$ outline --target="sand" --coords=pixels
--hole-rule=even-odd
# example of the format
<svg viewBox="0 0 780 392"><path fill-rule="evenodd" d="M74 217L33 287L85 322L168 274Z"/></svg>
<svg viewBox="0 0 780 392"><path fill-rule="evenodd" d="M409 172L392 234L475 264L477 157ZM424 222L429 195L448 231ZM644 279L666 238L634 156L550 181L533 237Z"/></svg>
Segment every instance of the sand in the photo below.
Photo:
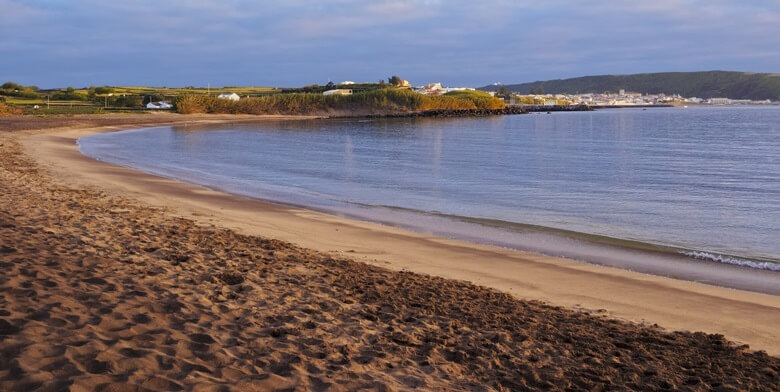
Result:
<svg viewBox="0 0 780 392"><path fill-rule="evenodd" d="M780 302L776 296L733 290L433 237L398 229L229 195L96 162L78 154L73 141L77 136L113 129L89 117L65 122L38 123L38 127L70 126L64 129L0 133L0 272L0 389L70 386L74 390L108 390L125 388L217 390L221 386L239 390L299 389L332 390L360 388L454 390L637 388L747 389L777 388L780 360L756 349L780 354ZM224 121L225 117L141 116L99 120L117 124L148 124L172 121Z"/></svg>

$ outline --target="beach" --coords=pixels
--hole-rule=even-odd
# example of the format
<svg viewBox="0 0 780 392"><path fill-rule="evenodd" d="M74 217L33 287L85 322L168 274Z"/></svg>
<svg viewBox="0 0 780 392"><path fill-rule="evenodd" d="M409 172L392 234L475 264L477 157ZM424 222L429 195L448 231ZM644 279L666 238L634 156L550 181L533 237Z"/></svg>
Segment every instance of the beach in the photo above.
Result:
<svg viewBox="0 0 780 392"><path fill-rule="evenodd" d="M95 161L80 154L74 141L89 134L158 124L264 120L255 116L132 115L34 120L0 120L2 183L0 215L2 290L0 386L5 389L70 386L75 390L114 388L127 383L152 390L200 389L217 390L220 385L239 390L297 389L330 390L365 388L451 390L583 389L619 387L635 389L716 388L771 390L778 385L780 342L780 299L773 295L725 288L443 238L299 208L244 198Z"/></svg>

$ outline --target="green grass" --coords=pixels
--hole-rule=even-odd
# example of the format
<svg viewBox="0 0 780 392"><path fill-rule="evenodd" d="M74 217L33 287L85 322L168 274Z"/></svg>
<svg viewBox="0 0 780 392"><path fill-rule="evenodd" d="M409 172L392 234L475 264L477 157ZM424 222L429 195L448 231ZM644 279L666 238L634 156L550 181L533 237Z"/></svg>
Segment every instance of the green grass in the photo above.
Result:
<svg viewBox="0 0 780 392"><path fill-rule="evenodd" d="M45 102L43 100L39 98L35 99L21 98L15 97L5 97L5 103L12 105L30 105L41 104Z"/></svg>
<svg viewBox="0 0 780 392"><path fill-rule="evenodd" d="M168 95L172 96L184 94L207 94L235 93L241 95L260 95L273 93L281 91L280 89L269 87L216 87L212 88L202 87L195 88L183 87L179 88L159 87L137 86L119 86L117 87L112 87L114 90L113 95L129 94L136 95Z"/></svg>

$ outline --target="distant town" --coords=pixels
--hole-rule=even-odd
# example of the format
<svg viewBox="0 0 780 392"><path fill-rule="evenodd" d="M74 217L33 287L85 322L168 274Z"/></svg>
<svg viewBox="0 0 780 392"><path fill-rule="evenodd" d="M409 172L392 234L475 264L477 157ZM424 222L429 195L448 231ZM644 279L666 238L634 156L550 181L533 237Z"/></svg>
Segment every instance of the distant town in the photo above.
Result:
<svg viewBox="0 0 780 392"><path fill-rule="evenodd" d="M500 89L496 91L487 91L490 95L502 98L510 105L541 105L546 106L569 105L584 105L602 107L612 106L616 107L631 106L675 106L696 105L780 105L780 102L769 100L732 99L723 97L708 98L690 97L684 97L678 94L643 94L622 89L614 93L558 94L545 94L540 91L535 93L523 94ZM455 91L474 91L478 89L471 87L449 87L437 82L414 87L406 80L401 80L398 86L410 88L418 93L426 95L440 95ZM352 90L345 88L356 83L351 81L345 81L338 84L338 88L325 91L325 95L337 94L342 95L351 94Z"/></svg>

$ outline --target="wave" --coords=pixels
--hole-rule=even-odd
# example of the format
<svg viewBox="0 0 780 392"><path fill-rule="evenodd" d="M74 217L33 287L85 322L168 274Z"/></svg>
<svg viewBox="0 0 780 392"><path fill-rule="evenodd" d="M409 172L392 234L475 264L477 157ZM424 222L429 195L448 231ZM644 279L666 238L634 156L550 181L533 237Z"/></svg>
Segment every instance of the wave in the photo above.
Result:
<svg viewBox="0 0 780 392"><path fill-rule="evenodd" d="M531 232L542 233L588 243L646 252L683 256L706 262L717 262L755 269L780 272L780 260L755 258L745 258L732 255L689 249L682 247L668 244L576 231L555 227L485 218L473 217L444 213L437 211L424 211L404 207L384 205L375 205L360 203L349 203L371 208L381 208L431 216L515 232Z"/></svg>
<svg viewBox="0 0 780 392"><path fill-rule="evenodd" d="M701 260L724 263L764 270L775 271L780 271L780 264L768 261L763 261L749 260L736 257L719 254L710 253L702 251L681 251L680 253L689 257Z"/></svg>

